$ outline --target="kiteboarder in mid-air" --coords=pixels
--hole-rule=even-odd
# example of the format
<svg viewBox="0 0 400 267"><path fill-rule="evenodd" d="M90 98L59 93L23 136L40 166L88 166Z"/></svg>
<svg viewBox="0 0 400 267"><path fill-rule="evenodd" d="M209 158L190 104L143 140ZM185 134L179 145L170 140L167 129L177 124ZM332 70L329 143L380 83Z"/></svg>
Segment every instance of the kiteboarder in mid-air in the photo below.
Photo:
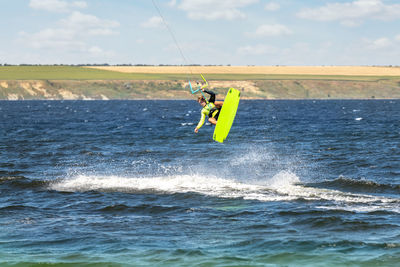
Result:
<svg viewBox="0 0 400 267"><path fill-rule="evenodd" d="M196 134L198 131L203 125L205 121L206 116L210 117L209 118L208 120L211 124L216 125L217 123L218 117L223 104L223 101L215 101L215 93L211 91L205 90L205 89L208 85L207 81L206 83L201 85L201 91L206 93L210 95L210 97L208 101L205 99L203 95L198 97L198 102L203 108L201 111L201 118L199 122L194 131Z"/></svg>
<svg viewBox="0 0 400 267"><path fill-rule="evenodd" d="M206 116L209 117L208 121L212 124L216 126L214 130L213 139L218 142L223 143L229 133L235 117L240 99L240 92L236 89L230 88L224 100L225 101L215 101L215 93L211 91L206 91L205 89L208 85L207 81L201 73L200 75L204 82L200 87L198 82L198 89L194 91L190 79L188 83L191 93L194 94L199 91L201 92L202 96L198 98L198 103L203 107L201 113L201 118L194 131L196 133L204 124ZM170 33L184 61L189 65L171 29L166 22L160 10L157 5L155 0L151 0L159 14L166 27ZM204 93L210 94L209 100L206 100ZM189 66L190 73L193 74L193 73ZM217 123L219 119L219 123Z"/></svg>

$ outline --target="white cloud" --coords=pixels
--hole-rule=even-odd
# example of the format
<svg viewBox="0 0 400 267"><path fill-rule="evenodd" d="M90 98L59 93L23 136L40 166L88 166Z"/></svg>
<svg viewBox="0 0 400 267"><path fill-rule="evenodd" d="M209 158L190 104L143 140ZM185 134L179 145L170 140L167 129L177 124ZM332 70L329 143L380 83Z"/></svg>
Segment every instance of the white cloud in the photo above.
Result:
<svg viewBox="0 0 400 267"><path fill-rule="evenodd" d="M92 46L87 48L87 52L88 52L90 57L99 58L110 58L116 55L115 54L113 51L107 51L97 46Z"/></svg>
<svg viewBox="0 0 400 267"><path fill-rule="evenodd" d="M275 47L271 46L262 44L257 44L259 45L250 45L239 47L237 51L239 54L246 55L257 55L270 54L274 54L279 50Z"/></svg>
<svg viewBox="0 0 400 267"><path fill-rule="evenodd" d="M370 18L384 20L400 19L400 4L396 4L390 5L384 4L382 0L358 0L356 1L341 3L329 3L324 6L316 8L306 8L297 13L297 16L301 18L319 21L339 21L346 26L354 26L360 24L360 21Z"/></svg>
<svg viewBox="0 0 400 267"><path fill-rule="evenodd" d="M400 38L400 34L395 36L389 37L381 37L373 40L365 38L362 39L362 43L363 47L368 49L371 50L389 51L393 50L394 51L398 51L397 47L399 46Z"/></svg>
<svg viewBox="0 0 400 267"><path fill-rule="evenodd" d="M146 21L142 23L141 24L142 27L147 28L160 28L164 26L164 23L162 18L158 16L154 16L152 17Z"/></svg>
<svg viewBox="0 0 400 267"><path fill-rule="evenodd" d="M72 12L67 18L60 20L57 24L58 27L47 28L35 33L31 33L21 32L19 40L23 43L36 49L48 49L69 51L87 53L94 55L102 54L102 49L96 46L89 45L91 37L98 36L112 35L118 33L113 29L119 26L118 22L110 20L104 20L92 15L87 14L83 14L79 12Z"/></svg>
<svg viewBox="0 0 400 267"><path fill-rule="evenodd" d="M101 48L97 46L93 46L89 48L88 51L90 53L94 55L97 55L95 54L99 55L105 52Z"/></svg>
<svg viewBox="0 0 400 267"><path fill-rule="evenodd" d="M280 9L280 5L277 3L274 2L270 2L266 4L264 8L265 10L270 11L275 11Z"/></svg>
<svg viewBox="0 0 400 267"><path fill-rule="evenodd" d="M84 14L76 11L69 15L71 16L61 20L61 24L62 28L68 29L78 34L97 36L106 35L112 35L118 33L113 30L121 25L117 21L101 19L93 15L88 14Z"/></svg>
<svg viewBox="0 0 400 267"><path fill-rule="evenodd" d="M343 20L339 23L342 25L348 27L356 27L361 25L362 23L362 21L360 20Z"/></svg>
<svg viewBox="0 0 400 267"><path fill-rule="evenodd" d="M33 34L23 32L19 33L20 37L20 41L34 48L39 49L55 49L77 51L81 51L85 49L85 42L76 38L76 34L72 31L65 29L48 28Z"/></svg>
<svg viewBox="0 0 400 267"><path fill-rule="evenodd" d="M367 46L366 47L373 50L377 50L386 49L393 46L393 42L388 38L384 37L373 40L365 40Z"/></svg>
<svg viewBox="0 0 400 267"><path fill-rule="evenodd" d="M176 5L177 1L176 0L172 0L167 4L171 7L177 6Z"/></svg>
<svg viewBox="0 0 400 267"><path fill-rule="evenodd" d="M83 1L73 1L51 0L30 0L29 6L34 9L41 10L47 10L45 11L60 13L69 12L73 9L78 8L85 8L87 7L87 3Z"/></svg>
<svg viewBox="0 0 400 267"><path fill-rule="evenodd" d="M216 20L221 19L228 20L241 19L246 17L245 13L243 13L240 9L250 5L258 2L260 0L182 0L178 7L183 10L187 12L187 16L191 19L198 20L204 19L205 20Z"/></svg>
<svg viewBox="0 0 400 267"><path fill-rule="evenodd" d="M259 26L254 33L250 33L247 35L259 37L271 36L275 36L288 35L292 34L292 32L289 28L284 25L280 24L266 24Z"/></svg>

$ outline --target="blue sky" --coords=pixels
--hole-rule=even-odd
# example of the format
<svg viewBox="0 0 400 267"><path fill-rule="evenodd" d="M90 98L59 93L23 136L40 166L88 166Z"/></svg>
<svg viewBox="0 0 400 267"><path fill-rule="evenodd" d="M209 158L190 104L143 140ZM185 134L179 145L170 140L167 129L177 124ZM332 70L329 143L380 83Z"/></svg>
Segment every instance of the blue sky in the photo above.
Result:
<svg viewBox="0 0 400 267"><path fill-rule="evenodd" d="M400 0L307 0L303 1L283 0L154 0L164 19L160 18L152 0L0 0L2 9L1 22L0 64L70 64L93 63L126 64L161 64L282 65L400 65ZM185 58L182 57L164 21L168 24Z"/></svg>

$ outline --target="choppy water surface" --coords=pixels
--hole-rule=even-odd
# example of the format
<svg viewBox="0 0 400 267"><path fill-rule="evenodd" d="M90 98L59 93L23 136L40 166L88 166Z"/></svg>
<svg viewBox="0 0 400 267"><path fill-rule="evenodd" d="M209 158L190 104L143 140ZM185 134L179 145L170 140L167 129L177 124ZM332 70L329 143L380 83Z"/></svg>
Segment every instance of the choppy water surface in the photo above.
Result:
<svg viewBox="0 0 400 267"><path fill-rule="evenodd" d="M0 266L58 265L63 266L127 266L132 265L189 266L239 266L289 265L320 266L341 265L396 266L400 261L400 101L242 101L232 130L225 144L212 142L213 126L204 126L197 135L192 133L199 118L200 107L193 101L0 101Z"/></svg>

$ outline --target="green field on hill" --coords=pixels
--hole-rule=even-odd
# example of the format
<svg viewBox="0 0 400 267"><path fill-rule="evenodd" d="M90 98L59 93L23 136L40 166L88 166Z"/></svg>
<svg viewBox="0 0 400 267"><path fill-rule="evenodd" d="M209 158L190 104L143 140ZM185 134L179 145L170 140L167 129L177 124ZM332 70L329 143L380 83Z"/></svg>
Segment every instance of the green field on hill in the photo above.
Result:
<svg viewBox="0 0 400 267"><path fill-rule="evenodd" d="M198 75L174 74L127 73L74 66L0 66L0 99L10 100L47 99L178 99L190 99L194 97L190 92L187 81L199 79ZM223 97L231 86L238 89L242 92L243 99L400 99L400 77L392 76L360 76L316 75L295 75L235 74L216 74L209 73L205 74L210 83L210 88Z"/></svg>
<svg viewBox="0 0 400 267"><path fill-rule="evenodd" d="M180 74L162 74L140 73L126 73L75 66L0 66L0 80L179 80L198 79L198 75ZM232 74L228 73L220 74L206 73L207 80L283 80L332 80L355 81L375 81L383 79L387 80L400 79L400 77L392 76L358 76L336 75L298 75L290 74L286 75L262 74Z"/></svg>

